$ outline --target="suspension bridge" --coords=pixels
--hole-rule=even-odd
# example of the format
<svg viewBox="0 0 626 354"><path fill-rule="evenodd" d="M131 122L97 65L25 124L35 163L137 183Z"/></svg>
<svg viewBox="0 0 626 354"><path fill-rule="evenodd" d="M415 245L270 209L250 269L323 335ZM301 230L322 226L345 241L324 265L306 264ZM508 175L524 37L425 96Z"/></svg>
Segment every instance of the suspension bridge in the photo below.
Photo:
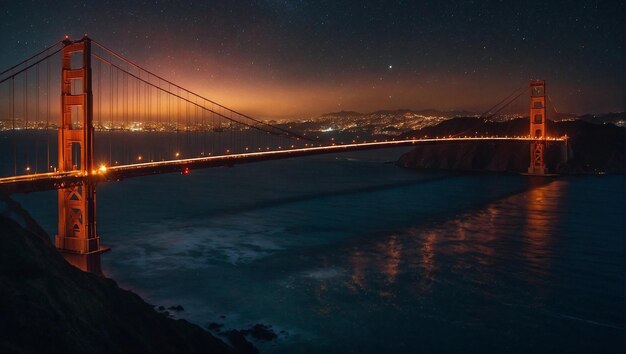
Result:
<svg viewBox="0 0 626 354"><path fill-rule="evenodd" d="M350 139L346 142L322 139L314 132L299 132L255 118L220 104L150 71L97 41L85 36L77 41L66 38L0 73L0 146L2 153L0 164L0 191L8 194L50 190L58 190L58 231L54 244L69 262L86 271L100 273L100 254L108 249L102 246L96 227L96 187L98 183L154 174L177 172L185 174L194 169L205 168L330 153L443 143L462 143L472 141L522 141L529 143L530 163L528 174L545 176L544 151L547 143L564 141L563 137L548 137L546 130L546 97L544 81L530 81L530 135L513 137L489 136L455 136L436 138L416 138L397 140L365 140ZM504 99L489 110L494 115L528 90L527 85Z"/></svg>

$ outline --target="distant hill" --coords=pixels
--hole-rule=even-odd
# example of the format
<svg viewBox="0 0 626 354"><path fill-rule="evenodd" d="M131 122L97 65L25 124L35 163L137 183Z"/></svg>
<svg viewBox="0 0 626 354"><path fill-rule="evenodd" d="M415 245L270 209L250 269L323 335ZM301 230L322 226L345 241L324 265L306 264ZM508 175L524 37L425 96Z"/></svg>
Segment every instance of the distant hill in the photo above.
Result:
<svg viewBox="0 0 626 354"><path fill-rule="evenodd" d="M589 114L579 115L568 113L550 113L548 116L549 119L556 122L560 121L575 120L580 120L596 124L606 124L608 123L620 126L626 126L626 112L610 112L612 113L593 114Z"/></svg>
<svg viewBox="0 0 626 354"><path fill-rule="evenodd" d="M318 117L279 123L283 128L313 136L318 136L328 140L334 137L353 139L388 139L392 138L455 135L488 135L492 134L513 136L518 135L528 135L528 118L521 115L506 115L490 118L481 118L467 111L450 111L397 109L398 110L381 110L369 113L362 113L354 111L343 111L327 113ZM626 127L626 112L580 116L564 113L548 115L555 118L549 122L549 132L558 132L563 127L574 129L574 125L565 123L569 122L585 122L591 126L606 125L613 127ZM595 149L595 146L589 146L589 151ZM615 131L608 127L606 132ZM603 140L601 136L597 139ZM595 131L591 128L590 132Z"/></svg>
<svg viewBox="0 0 626 354"><path fill-rule="evenodd" d="M444 111L433 109L416 110L406 109L398 109L394 110L380 110L368 113L364 113L353 111L347 111L331 112L323 114L316 118L320 120L350 118L363 118L381 116L395 116L400 117L405 116L409 117L414 116L450 118L463 117L477 117L478 113L464 110L458 110ZM626 126L626 112L610 112L612 113L578 115L569 113L553 113L549 114L549 119L556 122L567 120L582 120L591 123L600 124L609 123L621 126ZM510 117L503 116L500 116L489 119L493 121L505 121L510 120ZM517 115L518 118L524 115Z"/></svg>
<svg viewBox="0 0 626 354"><path fill-rule="evenodd" d="M338 112L332 112L326 113L321 115L320 118L337 117L358 117L366 115L364 114L359 112L351 111L340 111Z"/></svg>
<svg viewBox="0 0 626 354"><path fill-rule="evenodd" d="M626 112L620 112L618 113L609 113L592 115L590 114L579 116L577 118L584 121L597 124L601 124L610 123L621 126L626 126Z"/></svg>
<svg viewBox="0 0 626 354"><path fill-rule="evenodd" d="M354 118L372 116L379 116L383 115L390 116L416 115L428 117L443 117L450 118L454 117L473 116L475 113L463 110L441 111L433 109L418 110L404 109L398 109L394 110L380 110L368 113L364 113L353 111L347 111L331 112L323 114L318 117L319 119L338 118Z"/></svg>

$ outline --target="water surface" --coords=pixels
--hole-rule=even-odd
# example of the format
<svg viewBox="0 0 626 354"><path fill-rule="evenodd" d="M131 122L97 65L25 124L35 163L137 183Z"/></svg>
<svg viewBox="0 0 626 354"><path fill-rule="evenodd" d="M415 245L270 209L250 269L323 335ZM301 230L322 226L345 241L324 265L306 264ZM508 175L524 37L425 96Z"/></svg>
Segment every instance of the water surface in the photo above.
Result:
<svg viewBox="0 0 626 354"><path fill-rule="evenodd" d="M168 306L180 303L186 310L177 315L203 326L210 322L224 323L225 328L244 328L253 323L267 323L280 333L277 341L257 344L263 353L433 353L624 352L624 181L622 177L567 177L550 180L518 176L421 173L386 164L408 149L387 150L311 157L197 171L185 176L174 174L147 177L102 185L98 190L98 227L104 243L114 248L102 258L105 272L125 287L137 292L152 304ZM53 235L56 215L55 194L46 192L19 197Z"/></svg>

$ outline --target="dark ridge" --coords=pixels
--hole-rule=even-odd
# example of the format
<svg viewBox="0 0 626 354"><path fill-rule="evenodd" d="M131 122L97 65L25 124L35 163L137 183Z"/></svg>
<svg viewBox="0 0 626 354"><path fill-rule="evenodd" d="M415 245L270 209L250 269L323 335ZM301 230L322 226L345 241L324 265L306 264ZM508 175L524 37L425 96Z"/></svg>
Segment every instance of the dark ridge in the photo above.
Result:
<svg viewBox="0 0 626 354"><path fill-rule="evenodd" d="M469 111L463 110L458 110L444 111L433 109L416 110L406 109L398 109L394 110L381 110L370 113L371 114L390 114L401 115L409 113L427 116L450 117L471 116L475 114Z"/></svg>
<svg viewBox="0 0 626 354"><path fill-rule="evenodd" d="M326 113L320 116L321 117L358 117L366 115L364 114L359 112L353 111L341 111L337 112L332 112Z"/></svg>
<svg viewBox="0 0 626 354"><path fill-rule="evenodd" d="M380 110L368 113L362 113L354 111L343 111L326 113L321 115L320 118L336 117L347 118L363 117L371 115L395 115L414 114L427 116L448 117L471 116L475 114L469 111L461 110L442 111L433 109L416 110L408 109L396 109L394 110Z"/></svg>
<svg viewBox="0 0 626 354"><path fill-rule="evenodd" d="M626 120L626 112L619 112L615 113L593 114L586 114L578 117L578 119L588 122L598 124L612 123L614 124L620 122L620 120L623 124Z"/></svg>

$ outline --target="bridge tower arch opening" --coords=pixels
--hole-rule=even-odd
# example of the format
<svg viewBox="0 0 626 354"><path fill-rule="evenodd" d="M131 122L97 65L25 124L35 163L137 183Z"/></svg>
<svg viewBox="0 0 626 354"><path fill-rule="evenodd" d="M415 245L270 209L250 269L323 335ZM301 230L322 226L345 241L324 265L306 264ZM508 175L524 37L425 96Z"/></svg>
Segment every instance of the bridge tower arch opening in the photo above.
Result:
<svg viewBox="0 0 626 354"><path fill-rule="evenodd" d="M73 41L66 39L63 43L62 54L61 99L60 123L58 131L58 172L79 172L80 176L87 177L94 173L93 148L93 106L91 60L91 40L86 36L79 40ZM77 185L58 190L58 233L55 239L55 246L69 263L85 271L101 274L100 254L109 249L101 247L96 228L96 185L85 178L85 181ZM73 64L73 60L82 62Z"/></svg>
<svg viewBox="0 0 626 354"><path fill-rule="evenodd" d="M547 173L547 169L545 165L544 159L546 143L546 103L545 80L534 80L530 82L530 128L529 132L533 140L530 145L530 164L528 170L528 174L539 175L543 175Z"/></svg>

